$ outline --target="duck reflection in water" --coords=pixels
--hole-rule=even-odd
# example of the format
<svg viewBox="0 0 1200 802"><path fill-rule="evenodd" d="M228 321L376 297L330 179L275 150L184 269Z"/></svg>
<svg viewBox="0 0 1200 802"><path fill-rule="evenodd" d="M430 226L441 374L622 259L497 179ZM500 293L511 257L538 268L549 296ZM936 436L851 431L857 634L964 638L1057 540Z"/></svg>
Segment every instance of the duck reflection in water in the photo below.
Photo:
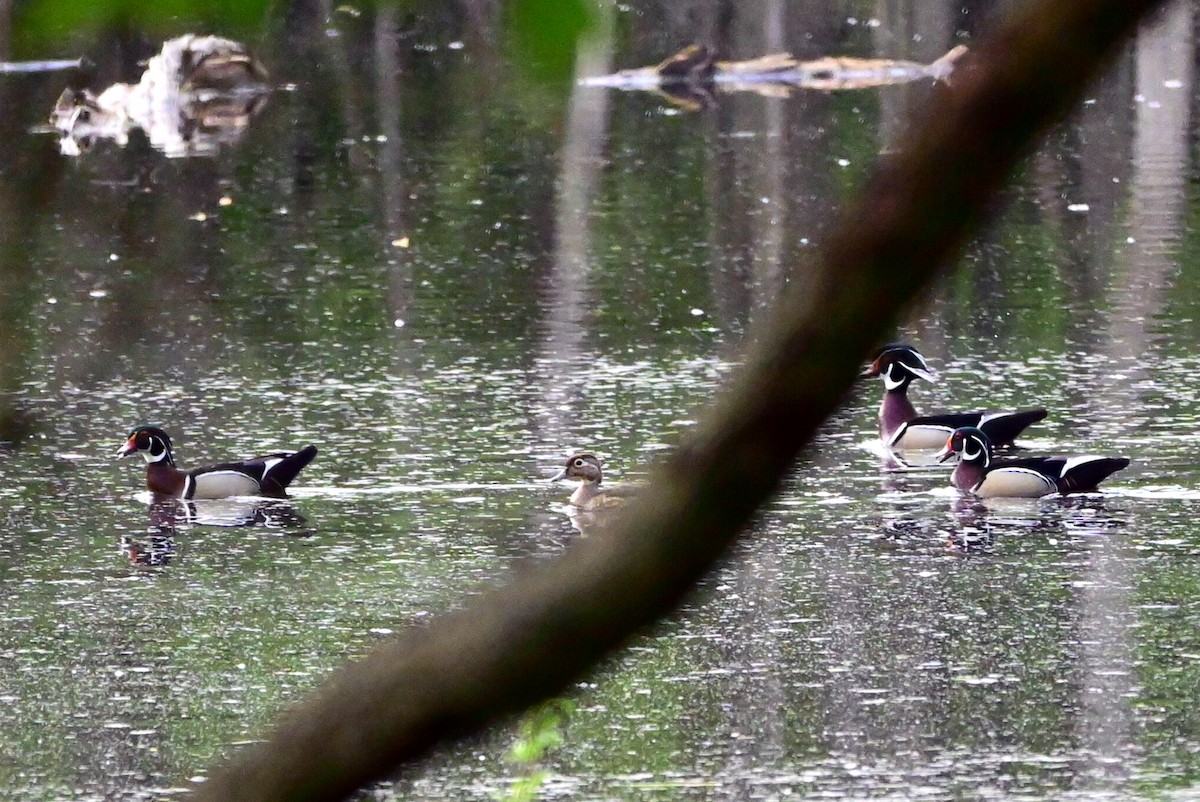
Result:
<svg viewBox="0 0 1200 802"><path fill-rule="evenodd" d="M178 553L175 538L177 534L176 518L178 502L170 498L152 502L148 508L149 522L144 538L139 539L123 533L120 539L120 550L128 558L131 563L137 566L158 567L169 565Z"/></svg>
<svg viewBox="0 0 1200 802"><path fill-rule="evenodd" d="M179 553L176 541L181 526L209 526L225 528L239 528L261 526L291 537L311 537L315 532L290 502L276 499L250 498L186 501L170 498L158 498L148 506L149 523L144 538L135 538L125 534L121 535L120 549L133 564L144 566L164 566L170 564Z"/></svg>
<svg viewBox="0 0 1200 802"><path fill-rule="evenodd" d="M952 520L952 526L946 537L946 547L948 551L964 554L990 552L994 550L998 530L990 517L987 505L978 500L964 497L954 498L950 505L949 516ZM1033 521L1032 529L1037 529L1039 524Z"/></svg>
<svg viewBox="0 0 1200 802"><path fill-rule="evenodd" d="M614 518L615 507L598 510L583 510L569 505L565 510L571 528L582 535L591 535L605 530Z"/></svg>
<svg viewBox="0 0 1200 802"><path fill-rule="evenodd" d="M956 498L951 502L949 513L953 526L947 539L947 549L961 553L993 552L1001 541L1009 538L1034 539L1035 543L1053 547L1083 538L1108 535L1125 527L1127 522L1122 510L1110 507L1108 498L1098 495L1062 497L1050 497L1043 499L995 499L987 500L965 497Z"/></svg>

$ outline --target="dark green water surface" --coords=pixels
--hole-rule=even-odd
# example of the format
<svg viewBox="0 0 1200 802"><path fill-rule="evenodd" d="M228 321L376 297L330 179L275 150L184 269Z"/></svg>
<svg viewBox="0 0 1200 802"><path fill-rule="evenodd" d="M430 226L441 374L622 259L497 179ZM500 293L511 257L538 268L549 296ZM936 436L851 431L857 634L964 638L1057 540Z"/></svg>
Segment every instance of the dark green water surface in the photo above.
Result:
<svg viewBox="0 0 1200 802"><path fill-rule="evenodd" d="M930 96L930 82L854 91L720 96L712 108L690 112L656 94L573 87L573 78L657 61L679 46L706 37L734 58L787 49L806 59L830 53L929 60L981 31L995 4L899 3L900 9L755 1L726 14L719 3L600 5L562 72L540 67L511 29L514 4L276 9L260 26L233 30L261 55L277 88L240 138L213 157L168 160L139 134L66 157L42 124L64 86L130 80L171 30L65 35L13 59L92 55L94 72L0 76L0 568L0 798L16 800L146 800L183 796L218 758L266 734L281 708L381 640L455 609L526 561L551 558L580 536L563 510L568 489L545 482L570 450L595 450L613 479L634 479L689 429L739 359L747 333L781 292L805 292L809 265L841 205L903 129L906 109ZM644 634L574 690L562 748L543 759L545 797L588 799L1103 799L1200 797L1200 467L1200 250L1197 246L1194 19L1182 5L1143 32L1070 119L1055 129L1006 195L1004 212L899 332L928 356L941 381L912 390L920 410L1046 406L1052 415L1023 441L1034 451L1125 454L1135 461L1097 496L982 504L957 499L944 466L889 470L872 444L880 386L864 382L804 456L781 496L677 616ZM286 501L150 505L140 460L112 460L129 427L142 421L166 427L184 467L313 443L321 449ZM514 729L445 749L418 771L370 791L371 798L490 799L526 770L505 760Z"/></svg>

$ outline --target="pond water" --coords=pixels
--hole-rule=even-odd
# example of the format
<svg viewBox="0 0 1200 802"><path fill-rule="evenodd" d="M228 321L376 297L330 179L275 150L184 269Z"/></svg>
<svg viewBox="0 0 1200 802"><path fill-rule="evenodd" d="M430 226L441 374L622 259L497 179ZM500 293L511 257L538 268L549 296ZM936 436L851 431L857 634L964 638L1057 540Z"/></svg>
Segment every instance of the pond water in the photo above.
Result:
<svg viewBox="0 0 1200 802"><path fill-rule="evenodd" d="M930 60L986 28L1000 4L894 3L883 9L761 0L737 6L698 2L604 6L563 74L531 68L498 4L466 3L414 12L298 6L238 34L264 59L276 88L236 140L207 158L169 159L138 134L66 157L43 124L63 87L131 80L170 32L72 34L69 47L14 58L94 57L95 71L2 76L0 328L0 797L15 800L156 799L184 795L217 759L264 734L282 707L382 639L457 608L523 561L551 558L580 536L564 512L565 489L545 482L568 451L595 450L612 479L634 480L690 427L740 355L745 335L781 290L803 292L806 268L841 203L903 129L904 111L929 95L929 82L851 91L723 95L695 112L656 94L575 87L570 78L656 62L689 41L707 39L738 59L786 48L806 59L831 53ZM930 358L940 382L912 390L919 410L1045 406L1052 414L1022 441L1032 451L1126 454L1134 461L1096 496L980 504L957 498L944 467L886 468L874 441L879 384L864 382L800 460L783 493L677 615L644 634L575 689L560 748L544 758L543 795L587 799L961 799L1200 797L1200 540L1196 426L1200 416L1200 251L1190 229L1196 198L1194 10L1179 4L1145 29L1072 118L1055 129L1007 194L1005 211L898 333ZM321 450L284 502L148 503L141 462L111 459L131 425L147 420L167 428L185 467L314 442ZM489 799L530 769L508 762L511 728L442 751L418 771L369 791L371 798Z"/></svg>

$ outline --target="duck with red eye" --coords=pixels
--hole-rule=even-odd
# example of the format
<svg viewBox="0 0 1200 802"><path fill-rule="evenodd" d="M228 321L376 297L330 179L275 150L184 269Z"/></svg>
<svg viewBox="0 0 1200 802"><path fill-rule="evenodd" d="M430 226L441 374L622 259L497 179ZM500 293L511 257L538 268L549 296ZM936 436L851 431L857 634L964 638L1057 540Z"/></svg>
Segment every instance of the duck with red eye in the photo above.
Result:
<svg viewBox="0 0 1200 802"><path fill-rule="evenodd" d="M146 486L157 497L171 497L185 499L215 499L236 496L258 496L286 498L286 487L317 454L316 446L310 445L296 452L282 452L184 471L176 466L170 437L160 427L141 425L133 428L115 456L119 459L140 452L147 463Z"/></svg>
<svg viewBox="0 0 1200 802"><path fill-rule="evenodd" d="M1054 493L1065 494L1097 491L1098 484L1108 476L1128 466L1129 458L1091 456L997 459L993 457L990 439L978 428L964 427L954 430L937 456L941 463L957 455L958 462L951 476L951 483L962 492L985 498L1036 498Z"/></svg>
<svg viewBox="0 0 1200 802"><path fill-rule="evenodd" d="M878 349L870 365L860 374L865 377L881 376L885 390L879 413L880 439L891 449L938 449L953 430L963 427L976 427L984 431L996 446L1009 446L1026 427L1046 417L1045 409L1033 409L996 413L972 412L919 415L907 395L909 385L918 378L934 384L936 378L923 356L912 345L893 343Z"/></svg>
<svg viewBox="0 0 1200 802"><path fill-rule="evenodd" d="M569 480L578 481L578 486L570 497L569 503L580 510L589 511L604 508L614 507L625 502L631 489L626 486L601 487L603 478L601 464L596 456L587 452L579 452L568 457L560 469L549 481L554 482Z"/></svg>

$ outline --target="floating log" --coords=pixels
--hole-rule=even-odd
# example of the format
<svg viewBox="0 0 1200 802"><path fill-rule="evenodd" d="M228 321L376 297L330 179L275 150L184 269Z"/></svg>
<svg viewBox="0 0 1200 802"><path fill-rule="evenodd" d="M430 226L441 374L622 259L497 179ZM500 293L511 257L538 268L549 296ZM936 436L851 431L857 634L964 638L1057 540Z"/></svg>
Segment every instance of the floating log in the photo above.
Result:
<svg viewBox="0 0 1200 802"><path fill-rule="evenodd" d="M656 65L581 79L580 85L631 90L657 91L684 105L710 106L713 91L732 92L749 91L768 96L785 96L794 89L839 90L868 88L912 82L923 79L948 80L957 62L968 49L960 44L929 64L914 61L830 56L808 61L797 60L788 53L775 53L744 61L719 61L708 46L690 45Z"/></svg>

